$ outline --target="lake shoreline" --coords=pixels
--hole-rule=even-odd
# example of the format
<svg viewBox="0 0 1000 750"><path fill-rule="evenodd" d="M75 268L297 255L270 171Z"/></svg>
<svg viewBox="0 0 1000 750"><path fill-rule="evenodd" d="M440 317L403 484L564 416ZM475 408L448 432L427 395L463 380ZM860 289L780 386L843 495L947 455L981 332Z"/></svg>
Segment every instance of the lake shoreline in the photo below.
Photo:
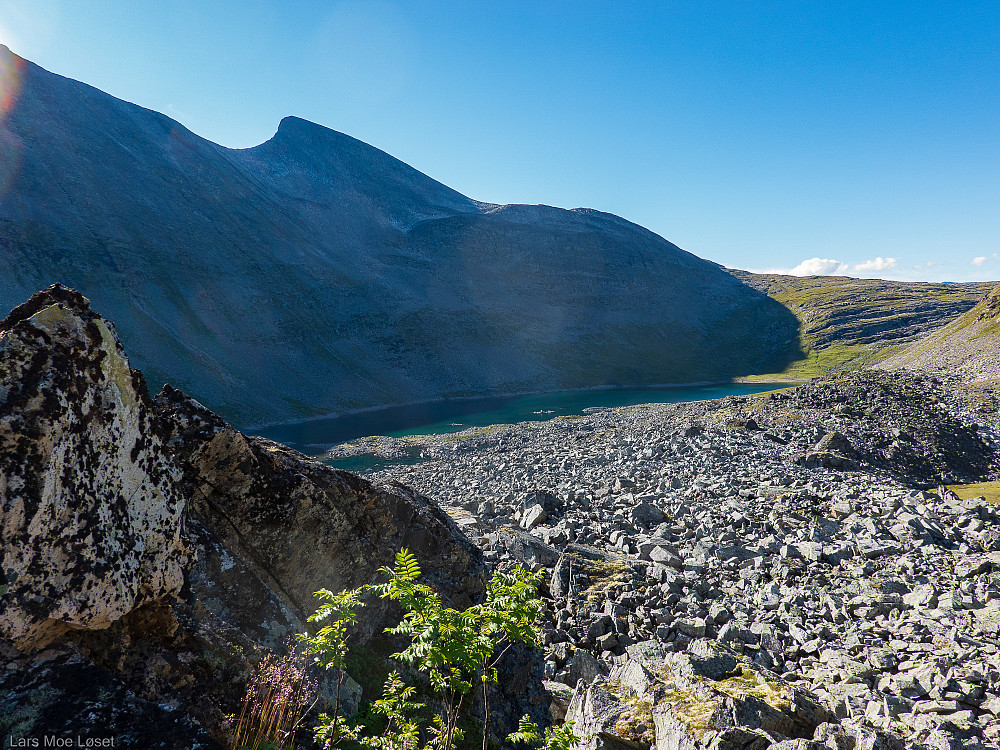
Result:
<svg viewBox="0 0 1000 750"><path fill-rule="evenodd" d="M676 403L717 399L728 396L762 392L787 387L785 382L727 383L700 383L683 386L674 384L642 387L596 387L563 391L538 392L516 396L464 398L396 406L358 412L333 418L285 424L259 430L257 434L311 455L324 455L338 445L378 436L400 439L408 435L457 433L465 429L524 422L542 422L557 418L583 414L595 409L626 407L649 403Z"/></svg>
<svg viewBox="0 0 1000 750"><path fill-rule="evenodd" d="M671 383L634 386L602 385L568 389L525 391L488 395L460 396L448 398L406 402L368 407L279 422L250 425L240 428L243 433L259 434L260 430L270 430L283 427L290 427L332 419L337 419L365 414L395 408L406 408L437 404L465 402L482 399L511 399L560 393L580 393L598 391L632 391L693 388L741 384L755 385L759 381L747 380L742 377L716 381L699 381L687 383Z"/></svg>

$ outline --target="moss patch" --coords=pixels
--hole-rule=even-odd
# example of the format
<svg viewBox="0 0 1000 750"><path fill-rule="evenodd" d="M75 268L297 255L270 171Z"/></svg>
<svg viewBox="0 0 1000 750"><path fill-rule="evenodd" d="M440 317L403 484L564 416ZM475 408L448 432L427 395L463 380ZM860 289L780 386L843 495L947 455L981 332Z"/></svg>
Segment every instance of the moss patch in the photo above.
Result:
<svg viewBox="0 0 1000 750"><path fill-rule="evenodd" d="M754 673L746 669L743 665L738 665L739 673L720 681L706 680L705 682L718 691L737 699L743 699L750 695L762 700L779 712L787 713L791 710L792 698L787 689L779 684L769 682L759 683Z"/></svg>
<svg viewBox="0 0 1000 750"><path fill-rule="evenodd" d="M602 598L607 591L615 586L622 585L631 582L633 575L632 567L626 563L613 560L594 561L581 558L577 558L580 570L586 574L590 580L590 585L582 592L588 601L596 601Z"/></svg>
<svg viewBox="0 0 1000 750"><path fill-rule="evenodd" d="M636 743L651 746L655 740L655 731L652 712L652 703L648 700L636 697L630 697L626 699L627 710L619 716L615 729L618 736Z"/></svg>
<svg viewBox="0 0 1000 750"><path fill-rule="evenodd" d="M135 406L135 401L132 394L133 388L131 373L129 368L118 352L115 340L103 320L97 320L96 324L100 332L102 340L101 348L105 351L106 355L101 363L102 369L108 381L114 385L118 393L121 404L128 408Z"/></svg>

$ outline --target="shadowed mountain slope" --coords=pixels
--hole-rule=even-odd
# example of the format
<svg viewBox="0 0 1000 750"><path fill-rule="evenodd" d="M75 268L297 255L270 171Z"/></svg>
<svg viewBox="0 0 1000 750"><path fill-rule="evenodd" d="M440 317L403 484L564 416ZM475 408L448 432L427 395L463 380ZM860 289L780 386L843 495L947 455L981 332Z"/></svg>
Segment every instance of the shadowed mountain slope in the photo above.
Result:
<svg viewBox="0 0 1000 750"><path fill-rule="evenodd" d="M119 100L84 84L54 75L0 48L10 106L0 123L0 308L9 309L33 291L58 281L78 288L112 319L134 359L155 385L168 380L242 426L354 409L459 396L583 387L704 381L782 368L795 333L795 317L767 296L639 226L600 211L520 205L494 206L473 201L369 145L299 118L284 118L272 140L253 148L234 151L202 139L163 115Z"/></svg>

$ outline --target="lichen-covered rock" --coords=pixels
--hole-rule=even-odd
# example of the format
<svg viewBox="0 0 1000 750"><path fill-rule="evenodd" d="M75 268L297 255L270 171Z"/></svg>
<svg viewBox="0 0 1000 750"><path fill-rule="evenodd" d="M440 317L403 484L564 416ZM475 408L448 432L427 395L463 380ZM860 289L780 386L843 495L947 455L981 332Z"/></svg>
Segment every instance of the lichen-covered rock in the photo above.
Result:
<svg viewBox="0 0 1000 750"><path fill-rule="evenodd" d="M581 740L579 747L582 750L616 750L642 748L648 748L648 743L644 745L621 737L616 728L620 717L628 711L626 702L611 692L606 684L602 681L594 684L579 683L573 695L566 713L566 721L574 721L574 732Z"/></svg>
<svg viewBox="0 0 1000 750"><path fill-rule="evenodd" d="M741 748L765 748L783 739L812 738L816 727L832 718L813 696L768 673L737 654L706 640L693 641L687 652L670 653L655 641L630 645L608 679L577 685L566 718L575 720L585 749L628 746L661 750L687 750Z"/></svg>
<svg viewBox="0 0 1000 750"><path fill-rule="evenodd" d="M188 551L180 533L184 499L177 484L180 474L163 444L140 373L132 371L110 324L91 311L87 300L76 292L55 284L12 311L0 324L0 542L6 591L0 601L0 634L24 648L39 648L69 629L104 629L144 602L176 596L181 588Z"/></svg>
<svg viewBox="0 0 1000 750"><path fill-rule="evenodd" d="M112 747L128 750L221 750L222 746L210 736L202 726L171 705L142 698L124 686L121 681L80 654L68 651L44 652L36 657L7 653L0 645L0 655L8 668L0 671L0 734L4 747L32 747L29 742L37 739L39 747L44 747L45 738L62 743L61 747Z"/></svg>
<svg viewBox="0 0 1000 750"><path fill-rule="evenodd" d="M428 499L400 484L377 487L351 473L331 468L272 441L240 433L196 401L167 385L154 401L170 433L168 444L183 472L183 488L190 499L190 511L212 529L215 537L274 591L284 605L305 616L317 607L312 593L321 588L337 591L377 580L377 568L392 564L395 553L404 546L412 551L424 569L424 578L450 598L456 606L468 606L484 586L485 570L479 550L461 534L450 517ZM366 635L379 631L383 623L369 614L365 619Z"/></svg>
<svg viewBox="0 0 1000 750"><path fill-rule="evenodd" d="M435 504L402 485L379 487L263 439L243 435L189 397L169 387L151 400L140 372L131 370L112 325L93 312L81 294L57 285L33 296L0 323L0 604L0 718L17 717L16 724L0 722L7 736L38 738L63 726L93 727L96 720L125 747L215 747L228 741L228 715L237 714L251 668L267 651L285 651L315 607L314 590L348 588L372 582L402 546L414 551L428 580L456 607L473 603L484 591L485 571L482 555ZM512 732L521 714L548 706L541 688L541 661L520 651L503 661L504 691L497 726ZM359 632L366 637L382 631L390 611L379 602L362 611ZM336 674L319 674L318 712L335 691ZM344 684L348 712L357 708L360 688L349 678Z"/></svg>

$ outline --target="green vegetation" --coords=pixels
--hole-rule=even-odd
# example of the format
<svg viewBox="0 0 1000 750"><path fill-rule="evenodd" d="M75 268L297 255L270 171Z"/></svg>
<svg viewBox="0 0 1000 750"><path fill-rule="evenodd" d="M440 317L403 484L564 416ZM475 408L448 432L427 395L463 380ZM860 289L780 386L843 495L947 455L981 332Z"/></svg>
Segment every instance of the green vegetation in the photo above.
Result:
<svg viewBox="0 0 1000 750"><path fill-rule="evenodd" d="M518 731L510 734L507 738L511 743L522 743L540 750L569 750L580 741L572 731L573 721L566 722L560 726L548 727L542 735L537 726L526 715L520 719Z"/></svg>
<svg viewBox="0 0 1000 750"><path fill-rule="evenodd" d="M788 379L808 379L832 372L855 369L873 364L897 352L900 345L931 330L944 321L966 313L990 290L991 283L948 284L903 282L830 276L800 277L731 271L737 278L765 293L789 309L799 320L799 336L792 362L782 371L749 377L745 380Z"/></svg>
<svg viewBox="0 0 1000 750"><path fill-rule="evenodd" d="M619 736L641 745L652 746L655 741L655 730L652 711L652 703L647 699L629 695L626 699L627 710L621 715L616 723L615 729Z"/></svg>
<svg viewBox="0 0 1000 750"><path fill-rule="evenodd" d="M485 718L482 729L482 749L488 750L490 712L488 687L498 682L497 663L511 645L537 642L542 606L537 594L542 574L532 574L519 566L493 574L483 603L460 611L445 606L440 594L419 581L420 567L411 553L404 549L397 554L394 567L380 569L388 582L338 593L322 590L315 594L324 602L308 621L323 625L314 635L299 636L306 650L323 668L339 670L340 680L333 714L322 714L314 738L324 748L359 745L370 750L451 750L462 737L462 709L477 684L481 689ZM402 621L385 632L408 639L410 645L391 656L426 677L441 709L435 714L417 698L417 688L406 684L400 672L390 673L383 684L382 697L372 704L369 715L348 720L340 714L340 685L350 660L347 644L348 627L356 622L363 597L370 593L397 603L404 612ZM544 734L525 716L509 740L545 750L569 750L576 741L570 725L548 729Z"/></svg>
<svg viewBox="0 0 1000 750"><path fill-rule="evenodd" d="M983 497L989 502L996 504L1000 504L1000 481L994 481L981 483L948 485L947 488L963 499L969 499L979 497Z"/></svg>
<svg viewBox="0 0 1000 750"><path fill-rule="evenodd" d="M822 348L812 348L803 340L800 344L800 351L805 351L805 356L792 362L783 370L779 372L748 376L741 379L750 382L774 380L807 380L834 372L848 371L871 365L889 356L896 351L899 347L884 347L880 349L858 345L835 344Z"/></svg>
<svg viewBox="0 0 1000 750"><path fill-rule="evenodd" d="M702 699L698 698L693 691L677 689L665 690L664 701L669 704L675 717L688 727L696 741L700 741L704 735L711 727L711 719L720 704L716 698Z"/></svg>
<svg viewBox="0 0 1000 750"><path fill-rule="evenodd" d="M607 591L613 588L630 582L633 577L633 571L631 566L623 561L614 559L602 560L589 560L578 555L570 554L577 571L585 574L589 581L589 586L581 593L589 601L599 601L604 598Z"/></svg>
<svg viewBox="0 0 1000 750"><path fill-rule="evenodd" d="M748 696L753 696L762 700L773 708L780 712L786 713L791 710L791 697L779 684L767 682L759 683L755 674L741 664L738 668L738 673L721 680L706 680L711 686L720 692L740 700Z"/></svg>

